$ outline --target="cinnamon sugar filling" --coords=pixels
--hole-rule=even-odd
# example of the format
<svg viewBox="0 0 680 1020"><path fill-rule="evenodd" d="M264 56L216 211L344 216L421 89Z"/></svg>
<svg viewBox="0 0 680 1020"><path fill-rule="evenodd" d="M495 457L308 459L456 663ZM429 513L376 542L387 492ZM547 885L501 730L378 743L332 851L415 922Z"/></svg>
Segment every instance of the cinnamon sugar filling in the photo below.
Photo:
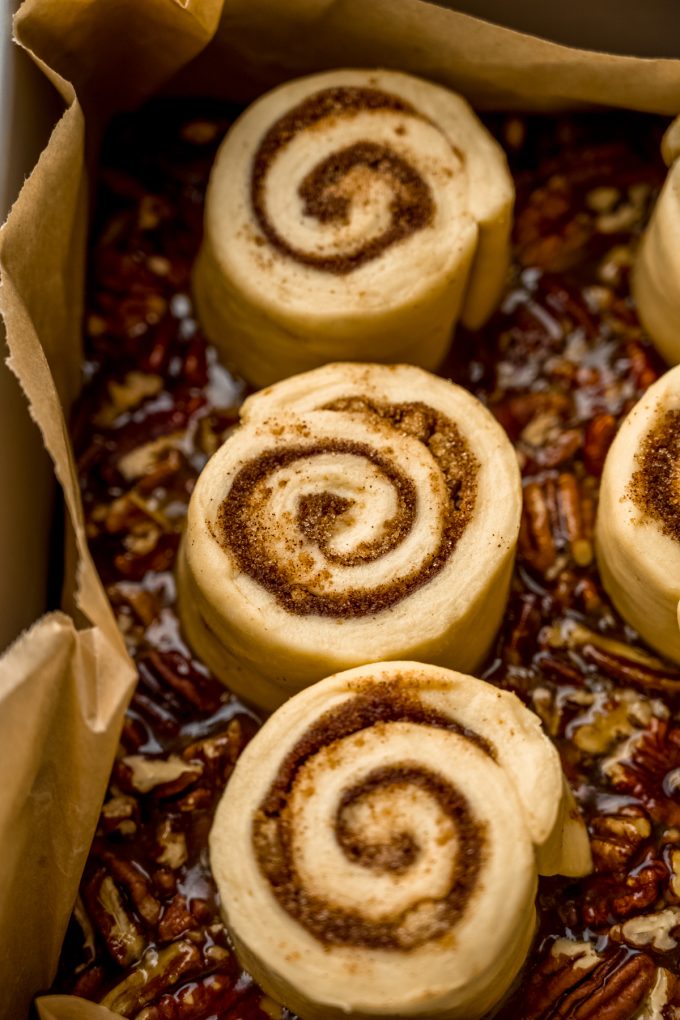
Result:
<svg viewBox="0 0 680 1020"><path fill-rule="evenodd" d="M639 510L659 523L664 534L680 543L680 410L667 410L661 414L645 437L637 455L638 468L632 476L629 488L629 495Z"/></svg>
<svg viewBox="0 0 680 1020"><path fill-rule="evenodd" d="M407 823L382 843L364 841L349 820L351 809L367 797L406 787L417 788L436 801L453 826L459 849L452 863L451 881L446 895L437 900L429 898L380 921L367 920L357 911L342 909L309 893L296 870L292 849L292 835L296 821L289 802L301 767L321 750L360 731L395 722L408 722L445 729L465 736L488 755L495 758L495 750L484 738L460 726L456 721L421 704L416 691L407 689L398 675L389 682L381 681L360 692L350 701L323 714L289 752L253 820L253 845L258 865L280 905L319 940L327 944L341 944L384 949L409 950L446 935L460 919L476 887L484 861L486 838L485 827L476 819L466 799L453 784L431 770L411 762L397 763L372 770L362 781L344 791L335 816L335 837L349 860L374 871L405 874L421 853L416 834L407 830Z"/></svg>
<svg viewBox="0 0 680 1020"><path fill-rule="evenodd" d="M375 414L427 445L442 474L448 495L440 540L425 561L391 583L339 592L327 590L330 572L325 570L311 581L308 572L296 573L295 564L304 542L312 542L323 554L327 564L348 567L373 562L397 548L416 524L417 494L415 485L392 461L366 444L339 439L267 451L249 461L239 470L218 512L216 537L233 557L240 569L272 594L283 608L295 614L354 618L377 613L394 605L434 578L445 566L472 517L476 500L479 463L455 424L439 412L418 402L390 405L352 397L335 401L324 409ZM290 555L282 562L264 554L262 538L266 537L260 511L262 499L267 497L266 481L276 471L298 461L329 454L352 455L368 460L389 483L395 492L396 513L384 522L377 538L362 542L350 552L338 553L329 546L339 517L351 510L352 499L329 492L303 495L299 500L294 528L290 534L271 536L284 542Z"/></svg>
<svg viewBox="0 0 680 1020"><path fill-rule="evenodd" d="M293 140L298 133L322 122L366 111L391 111L426 120L411 105L395 96L377 89L358 87L334 87L319 91L284 115L267 131L254 156L251 174L251 201L255 218L263 234L275 249L303 265L339 275L346 275L379 256L390 247L429 225L434 217L434 201L429 185L405 158L384 144L362 140L341 149L320 162L302 181L298 190L305 214L324 224L345 224L348 219L351 202L367 200L370 194L370 179L377 175L389 184L393 195L390 207L390 223L384 231L349 252L334 255L309 252L294 247L276 230L267 213L265 195L265 181L272 163L279 152Z"/></svg>

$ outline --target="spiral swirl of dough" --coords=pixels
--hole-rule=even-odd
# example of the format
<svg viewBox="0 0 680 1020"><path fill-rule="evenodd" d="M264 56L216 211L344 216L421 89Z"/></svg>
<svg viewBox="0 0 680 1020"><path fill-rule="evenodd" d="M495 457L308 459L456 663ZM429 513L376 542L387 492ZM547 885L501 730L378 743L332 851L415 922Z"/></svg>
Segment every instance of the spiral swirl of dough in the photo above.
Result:
<svg viewBox="0 0 680 1020"><path fill-rule="evenodd" d="M266 198L267 175L280 152L299 134L333 118L350 118L365 111L397 113L409 118L420 116L412 105L378 89L358 86L336 86L320 90L279 119L266 134L254 155L251 176L251 202L258 225L271 245L301 264L340 275L348 274L373 259L377 258L391 246L430 224L434 214L433 191L418 168L384 142L361 140L334 150L318 162L299 182L298 191L305 214L322 224L337 226L347 224L352 203L371 197L367 179L369 175L379 179L390 195L387 222L384 228L368 236L359 235L355 240L333 233L339 250L317 251L301 249L290 243L270 220Z"/></svg>
<svg viewBox="0 0 680 1020"><path fill-rule="evenodd" d="M502 153L462 99L447 90L401 73L350 71L329 72L286 84L253 104L232 128L217 156L207 196L204 239L193 281L199 316L210 338L249 380L260 386L341 356L369 360L408 360L432 369L442 359L461 308L466 324L479 325L492 311L503 285L507 265L513 189Z"/></svg>
<svg viewBox="0 0 680 1020"><path fill-rule="evenodd" d="M605 587L622 616L657 651L680 663L680 379L679 366L664 374L647 392L625 419L608 453L603 474L596 530L598 563Z"/></svg>
<svg viewBox="0 0 680 1020"><path fill-rule="evenodd" d="M355 669L317 683L276 712L246 752L219 807L210 840L211 859L228 925L245 961L266 988L305 1018L354 1015L478 1017L500 999L521 965L534 929L534 905L537 871L549 862L568 873L583 873L589 866L587 835L566 792L557 754L534 716L514 697L474 678L405 661Z"/></svg>
<svg viewBox="0 0 680 1020"><path fill-rule="evenodd" d="M334 669L406 654L472 670L485 654L497 628L507 595L520 514L519 476L514 454L505 434L476 399L454 385L409 366L361 366L332 365L284 382L249 399L243 407L243 424L206 466L191 500L179 574L180 611L189 640L213 670L241 695L267 708Z"/></svg>

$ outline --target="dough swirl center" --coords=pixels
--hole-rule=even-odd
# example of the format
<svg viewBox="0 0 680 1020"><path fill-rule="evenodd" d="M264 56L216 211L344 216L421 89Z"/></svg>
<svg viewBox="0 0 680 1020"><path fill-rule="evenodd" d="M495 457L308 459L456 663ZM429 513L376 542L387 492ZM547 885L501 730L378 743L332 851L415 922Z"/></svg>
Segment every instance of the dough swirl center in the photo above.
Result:
<svg viewBox="0 0 680 1020"><path fill-rule="evenodd" d="M369 437L372 419L380 418L394 426L394 445L380 451L368 443L331 438L286 446L284 440L247 461L236 474L217 516L216 538L231 555L239 569L272 594L285 611L302 616L314 614L342 618L356 618L380 612L406 598L437 575L447 563L472 516L476 500L478 463L455 424L437 411L419 403L388 405L354 397L337 400L323 409L336 411L340 422L344 411L366 415ZM422 443L431 465L418 485L399 464L399 445L404 434ZM382 578L367 583L367 567L384 567ZM420 509L427 503L427 516L423 518Z"/></svg>
<svg viewBox="0 0 680 1020"><path fill-rule="evenodd" d="M487 741L420 703L416 692L406 690L395 681L377 684L323 715L290 750L253 821L253 844L258 865L280 905L322 943L407 951L448 934L464 914L484 868L486 833L466 798L449 778L418 761L418 735L423 726L447 731L470 741L493 759L495 751ZM366 880L379 890L375 904L361 892ZM396 758L370 767L376 753L391 755L391 744ZM328 873L328 844L340 862ZM412 757L401 757L404 739L411 743ZM338 877L338 866L347 870Z"/></svg>
<svg viewBox="0 0 680 1020"><path fill-rule="evenodd" d="M257 225L272 247L301 264L339 275L346 275L383 254L388 248L430 225L434 218L435 203L431 188L420 172L401 152L384 142L361 139L335 150L321 159L301 180L296 191L302 204L302 214L331 229L348 225L352 204L371 206L378 201L373 187L379 183L390 192L389 221L385 227L338 252L309 251L289 242L272 220L266 191L269 172L278 155L302 133L312 131L365 112L400 114L428 122L411 104L378 89L346 86L321 90L295 107L274 123L264 136L253 158L251 173L251 203ZM395 131L403 133L403 125L397 125Z"/></svg>

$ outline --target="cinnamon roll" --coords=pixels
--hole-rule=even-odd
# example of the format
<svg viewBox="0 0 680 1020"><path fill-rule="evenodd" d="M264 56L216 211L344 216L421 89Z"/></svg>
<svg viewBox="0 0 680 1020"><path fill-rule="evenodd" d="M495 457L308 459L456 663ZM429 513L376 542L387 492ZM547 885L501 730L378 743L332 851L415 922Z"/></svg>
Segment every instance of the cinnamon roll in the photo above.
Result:
<svg viewBox="0 0 680 1020"><path fill-rule="evenodd" d="M499 298L506 276L514 191L503 153L462 98L444 88L404 74L385 71L341 70L311 76L282 85L253 104L232 128L217 155L207 193L204 238L193 280L198 315L209 338L249 381L261 386L338 358L374 361L407 361L432 369L443 359L459 312L468 326L477 327L487 318Z"/></svg>
<svg viewBox="0 0 680 1020"><path fill-rule="evenodd" d="M512 695L471 677L414 662L392 662L350 670L325 679L295 697L273 715L243 753L217 810L210 838L211 865L230 933L246 968L269 993L306 1020L352 1017L441 1017L475 1020L500 1001L521 967L534 934L537 873L547 871L579 876L591 869L586 830L566 790L556 749L542 732L539 720Z"/></svg>
<svg viewBox="0 0 680 1020"><path fill-rule="evenodd" d="M412 366L337 364L288 380L250 398L242 409L242 424L206 465L191 497L178 574L180 615L189 641L211 669L242 697L270 710L300 689L338 669L382 659L413 657L468 671L478 666L491 644L506 604L521 513L520 479L515 454L503 430L484 407L465 390Z"/></svg>
<svg viewBox="0 0 680 1020"><path fill-rule="evenodd" d="M641 242L634 264L633 279L633 292L641 322L667 363L676 364L680 361L680 161L680 117L666 131L662 148L664 157L670 169Z"/></svg>
<svg viewBox="0 0 680 1020"><path fill-rule="evenodd" d="M678 617L680 598L680 366L669 371L652 386L625 419L606 459L603 475L596 531L598 564L605 587L622 616L657 651L680 663L680 630Z"/></svg>

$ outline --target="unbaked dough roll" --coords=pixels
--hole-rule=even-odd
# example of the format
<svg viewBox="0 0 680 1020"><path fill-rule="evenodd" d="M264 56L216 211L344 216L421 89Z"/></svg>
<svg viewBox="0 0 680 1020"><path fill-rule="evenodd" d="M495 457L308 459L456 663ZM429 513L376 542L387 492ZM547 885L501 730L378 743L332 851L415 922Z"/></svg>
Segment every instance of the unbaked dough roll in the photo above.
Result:
<svg viewBox="0 0 680 1020"><path fill-rule="evenodd" d="M671 364L680 363L680 158L680 117L666 131L662 151L670 169L637 253L633 275L633 292L641 322L665 360Z"/></svg>
<svg viewBox="0 0 680 1020"><path fill-rule="evenodd" d="M484 407L465 390L412 366L334 364L280 384L246 401L241 426L208 462L191 497L179 568L179 607L187 638L211 669L242 697L270 710L299 690L336 670L372 661L409 656L472 672L483 659L496 633L507 599L521 510L521 486L515 454L503 430Z"/></svg>
<svg viewBox="0 0 680 1020"><path fill-rule="evenodd" d="M514 193L504 154L461 97L430 82L392 71L337 70L289 82L256 101L232 127L217 155L207 192L204 239L193 280L198 315L209 338L250 381L259 386L338 358L377 361L407 361L433 369L443 358L461 308L465 323L476 328L490 315L501 293L506 275Z"/></svg>
<svg viewBox="0 0 680 1020"><path fill-rule="evenodd" d="M678 614L680 598L680 366L669 371L651 387L626 418L608 453L603 474L596 533L598 562L605 587L622 616L657 651L680 663L680 631Z"/></svg>
<svg viewBox="0 0 680 1020"><path fill-rule="evenodd" d="M353 669L328 678L297 695L270 718L243 754L218 807L210 838L211 865L229 929L245 967L270 994L307 1020L353 1017L442 1017L475 1020L500 1001L522 965L534 933L536 881L545 845L561 841L563 782L559 758L537 719L515 696L469 676L413 662L394 662ZM571 855L556 862L564 874L581 875L590 869L588 838L574 806L569 813Z"/></svg>

